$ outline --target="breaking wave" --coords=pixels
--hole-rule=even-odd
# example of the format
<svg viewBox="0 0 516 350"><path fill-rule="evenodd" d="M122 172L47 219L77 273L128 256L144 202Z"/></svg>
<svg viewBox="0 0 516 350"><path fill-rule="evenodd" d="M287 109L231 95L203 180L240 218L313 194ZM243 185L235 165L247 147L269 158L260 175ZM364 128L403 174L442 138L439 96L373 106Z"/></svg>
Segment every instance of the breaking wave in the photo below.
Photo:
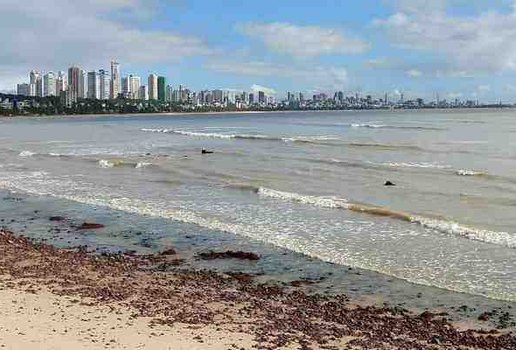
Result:
<svg viewBox="0 0 516 350"><path fill-rule="evenodd" d="M382 129L390 129L411 130L444 130L446 129L436 127L418 126L407 126L387 125L383 124L367 123L356 123L348 125L352 128L361 128Z"/></svg>
<svg viewBox="0 0 516 350"><path fill-rule="evenodd" d="M486 172L469 170L465 169L460 169L456 171L456 175L463 176L486 176L489 174Z"/></svg>
<svg viewBox="0 0 516 350"><path fill-rule="evenodd" d="M419 225L426 228L443 233L463 237L469 239L491 244L501 245L510 248L516 248L516 234L486 230L466 226L450 220L421 216L394 210L388 208L356 203L351 202L345 198L304 195L296 193L286 192L260 187L255 191L258 195L263 197L294 202L325 208L334 209L343 209L366 214L391 218Z"/></svg>
<svg viewBox="0 0 516 350"><path fill-rule="evenodd" d="M36 153L29 151L26 150L19 153L20 158L21 157L33 157L31 156L36 155Z"/></svg>

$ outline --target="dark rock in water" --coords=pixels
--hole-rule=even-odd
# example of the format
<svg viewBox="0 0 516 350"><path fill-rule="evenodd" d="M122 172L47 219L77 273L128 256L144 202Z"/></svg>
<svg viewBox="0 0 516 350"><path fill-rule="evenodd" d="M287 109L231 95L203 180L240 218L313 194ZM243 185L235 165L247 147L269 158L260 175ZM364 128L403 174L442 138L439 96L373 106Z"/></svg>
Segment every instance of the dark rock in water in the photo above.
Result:
<svg viewBox="0 0 516 350"><path fill-rule="evenodd" d="M212 154L215 152L207 150L203 148L201 151L201 154Z"/></svg>
<svg viewBox="0 0 516 350"><path fill-rule="evenodd" d="M385 182L384 186L396 186L394 183L388 180L388 181Z"/></svg>
<svg viewBox="0 0 516 350"><path fill-rule="evenodd" d="M58 222L66 220L65 219L65 218L61 216L52 216L48 219L51 221L58 221Z"/></svg>
<svg viewBox="0 0 516 350"><path fill-rule="evenodd" d="M479 321L488 321L490 318L491 314L489 312L485 312L481 314L480 314L478 318Z"/></svg>
<svg viewBox="0 0 516 350"><path fill-rule="evenodd" d="M260 259L259 255L251 252L233 251L219 252L215 252L211 251L206 253L199 253L199 257L205 260L223 259L227 259L232 258L244 260L250 260L255 261Z"/></svg>
<svg viewBox="0 0 516 350"><path fill-rule="evenodd" d="M165 256L171 255L175 255L176 253L176 251L172 248L168 248L170 249L167 249L161 252L160 255Z"/></svg>
<svg viewBox="0 0 516 350"><path fill-rule="evenodd" d="M96 229L100 229L106 227L102 224L94 223L89 223L85 222L77 228L80 230L85 230Z"/></svg>

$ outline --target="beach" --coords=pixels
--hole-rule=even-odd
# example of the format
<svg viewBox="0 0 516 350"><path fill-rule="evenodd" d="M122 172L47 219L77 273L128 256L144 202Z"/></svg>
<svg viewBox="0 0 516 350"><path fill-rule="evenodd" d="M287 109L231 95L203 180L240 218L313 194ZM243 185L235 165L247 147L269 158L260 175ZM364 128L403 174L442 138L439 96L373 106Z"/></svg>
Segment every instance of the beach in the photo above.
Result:
<svg viewBox="0 0 516 350"><path fill-rule="evenodd" d="M2 288L0 293L2 308L2 320L0 324L0 341L7 349L26 348L50 349L79 348L132 348L155 349L177 348L250 349L255 347L265 349L287 348L362 349L374 348L447 349L463 347L474 349L508 349L516 346L516 337L494 329L459 331L446 320L447 313L434 314L428 311L415 315L401 308L362 307L352 302L344 295L335 296L309 295L298 289L304 283L292 284L287 288L278 284L254 284L252 275L237 273L224 275L206 271L183 270L171 251L155 255L140 256L132 254L95 255L87 252L87 248L59 249L18 236L4 229L0 233Z"/></svg>
<svg viewBox="0 0 516 350"><path fill-rule="evenodd" d="M0 224L2 228L1 283L5 317L1 338L8 349L16 346L16 341L49 344L77 341L76 347L91 346L122 348L137 345L159 349L167 342L186 348L254 348L362 348L423 349L440 348L505 349L513 347L516 324L516 236L513 231L516 182L510 169L515 169L516 146L510 138L516 127L510 113L492 110L471 112L451 111L254 113L250 114L114 116L2 119L0 125ZM42 311L35 314L18 307L25 302ZM120 311L122 321L109 318ZM37 329L31 321L40 316Z"/></svg>

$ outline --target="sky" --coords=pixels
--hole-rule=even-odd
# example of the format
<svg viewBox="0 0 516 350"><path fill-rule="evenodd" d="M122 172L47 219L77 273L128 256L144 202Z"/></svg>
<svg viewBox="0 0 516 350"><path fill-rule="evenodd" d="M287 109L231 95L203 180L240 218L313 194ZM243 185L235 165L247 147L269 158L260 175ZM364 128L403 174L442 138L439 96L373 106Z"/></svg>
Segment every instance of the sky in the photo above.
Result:
<svg viewBox="0 0 516 350"><path fill-rule="evenodd" d="M73 63L88 71L109 68L112 58L120 62L123 75L138 74L144 82L149 74L154 72L167 77L167 83L175 86L182 84L194 90L219 88L244 90L261 89L283 97L287 91L308 93L342 91L348 94L370 94L381 97L386 93L393 98L402 93L407 97L420 97L431 101L438 94L441 99L477 99L484 102L516 102L516 0L211 0L2 0L0 14L1 41L0 58L0 91L12 91L18 83L28 81L28 72L34 68L43 72L65 70Z"/></svg>

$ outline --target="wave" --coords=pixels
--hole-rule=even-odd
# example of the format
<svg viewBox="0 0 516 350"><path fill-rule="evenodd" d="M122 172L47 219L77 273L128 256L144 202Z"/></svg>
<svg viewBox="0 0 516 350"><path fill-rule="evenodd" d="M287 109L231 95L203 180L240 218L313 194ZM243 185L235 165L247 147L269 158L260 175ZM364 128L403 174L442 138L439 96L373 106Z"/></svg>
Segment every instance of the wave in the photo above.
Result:
<svg viewBox="0 0 516 350"><path fill-rule="evenodd" d="M385 163L381 163L382 166L393 167L397 168L397 167L418 168L443 169L450 169L451 167L452 166L432 163L420 162L422 163L406 162L387 162Z"/></svg>
<svg viewBox="0 0 516 350"><path fill-rule="evenodd" d="M111 160L102 159L97 162L99 167L104 169L118 167L130 167L138 169L145 168L150 166L154 164L146 162L131 162L117 159Z"/></svg>
<svg viewBox="0 0 516 350"><path fill-rule="evenodd" d="M456 175L463 176L487 176L488 174L487 172L470 170L466 169L460 169L456 171Z"/></svg>
<svg viewBox="0 0 516 350"><path fill-rule="evenodd" d="M26 150L19 153L20 158L21 157L31 157L37 154L35 152L31 152L31 151Z"/></svg>
<svg viewBox="0 0 516 350"><path fill-rule="evenodd" d="M418 126L407 126L387 125L383 124L367 123L352 123L354 124L349 124L349 127L354 128L361 128L382 129L390 129L411 130L444 130L446 129L436 127Z"/></svg>
<svg viewBox="0 0 516 350"><path fill-rule="evenodd" d="M339 139L333 136L328 136L324 135L320 136L304 136L286 137L255 134L227 134L207 132L202 132L167 129L141 129L141 131L159 133L170 133L185 136L222 139L234 139L253 140L276 141L298 143L306 143L323 144L327 141L338 141Z"/></svg>
<svg viewBox="0 0 516 350"><path fill-rule="evenodd" d="M516 248L516 234L486 230L466 226L450 220L422 216L394 210L388 208L351 202L345 198L315 196L281 191L260 187L256 192L259 196L311 205L324 208L335 209L343 209L366 214L391 218L419 225L426 228L439 232L491 244L501 245L510 248Z"/></svg>
<svg viewBox="0 0 516 350"><path fill-rule="evenodd" d="M374 148L388 150L407 149L407 150L428 151L418 146L411 145L395 144L369 143L371 142L351 142L346 144L347 145L351 147L355 147Z"/></svg>

